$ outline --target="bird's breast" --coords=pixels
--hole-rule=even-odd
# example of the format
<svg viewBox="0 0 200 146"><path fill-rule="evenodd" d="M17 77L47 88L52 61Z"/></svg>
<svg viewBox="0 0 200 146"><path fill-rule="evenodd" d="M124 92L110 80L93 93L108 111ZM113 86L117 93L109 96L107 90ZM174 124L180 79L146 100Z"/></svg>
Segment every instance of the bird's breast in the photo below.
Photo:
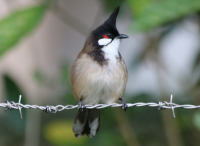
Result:
<svg viewBox="0 0 200 146"><path fill-rule="evenodd" d="M76 61L72 66L70 74L71 82L74 96L78 102L81 98L84 104L92 104L105 103L107 104L115 102L116 100L122 96L125 89L127 76L126 67L124 69L124 65L116 58L118 57L112 58L116 60L108 60L107 64L103 66L96 62L90 57L85 54L82 57L77 60Z"/></svg>

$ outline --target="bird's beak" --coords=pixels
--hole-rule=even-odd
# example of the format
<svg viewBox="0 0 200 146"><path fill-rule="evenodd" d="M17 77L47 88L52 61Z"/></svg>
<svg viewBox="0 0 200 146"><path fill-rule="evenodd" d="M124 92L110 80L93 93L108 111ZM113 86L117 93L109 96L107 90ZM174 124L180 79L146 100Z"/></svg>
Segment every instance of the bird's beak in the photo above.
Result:
<svg viewBox="0 0 200 146"><path fill-rule="evenodd" d="M130 38L128 36L124 34L120 34L120 35L116 37L119 39L123 39Z"/></svg>

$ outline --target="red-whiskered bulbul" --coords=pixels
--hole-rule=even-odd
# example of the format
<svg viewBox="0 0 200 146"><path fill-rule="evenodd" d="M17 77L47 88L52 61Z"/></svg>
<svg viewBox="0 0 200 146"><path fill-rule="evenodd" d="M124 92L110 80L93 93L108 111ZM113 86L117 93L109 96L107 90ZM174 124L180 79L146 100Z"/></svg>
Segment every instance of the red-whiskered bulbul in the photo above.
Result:
<svg viewBox="0 0 200 146"><path fill-rule="evenodd" d="M86 105L105 104L110 104L116 102L117 100L121 100L123 105L122 108L126 110L127 106L125 100L121 98L125 90L127 81L127 69L124 61L121 55L118 50L120 43L121 39L129 38L127 37L129 36L119 33L116 27L116 19L119 11L119 7L117 7L108 19L101 25L93 31L91 33L86 40L83 48L72 65L70 71L70 79L72 87L73 94L79 105L79 110L76 117L73 127L73 131L76 137L79 138L85 134L91 138L95 136L99 129L100 123L100 109L88 109L82 108Z"/></svg>

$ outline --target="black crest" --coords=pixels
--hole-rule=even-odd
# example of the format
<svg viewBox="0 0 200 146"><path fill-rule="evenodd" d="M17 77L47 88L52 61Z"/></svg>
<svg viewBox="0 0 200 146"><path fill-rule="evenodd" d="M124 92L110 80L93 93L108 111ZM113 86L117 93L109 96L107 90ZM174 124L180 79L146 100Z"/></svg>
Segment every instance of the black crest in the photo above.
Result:
<svg viewBox="0 0 200 146"><path fill-rule="evenodd" d="M97 40L103 35L107 33L109 33L113 35L114 36L118 36L119 34L119 33L116 27L116 22L117 16L119 12L120 7L117 7L107 20L101 25L92 32L92 33L96 40Z"/></svg>
<svg viewBox="0 0 200 146"><path fill-rule="evenodd" d="M106 27L109 27L107 28L112 30L113 28L113 31L117 31L118 33L116 26L116 22L117 16L119 12L120 7L117 7L107 20L105 21L103 25Z"/></svg>

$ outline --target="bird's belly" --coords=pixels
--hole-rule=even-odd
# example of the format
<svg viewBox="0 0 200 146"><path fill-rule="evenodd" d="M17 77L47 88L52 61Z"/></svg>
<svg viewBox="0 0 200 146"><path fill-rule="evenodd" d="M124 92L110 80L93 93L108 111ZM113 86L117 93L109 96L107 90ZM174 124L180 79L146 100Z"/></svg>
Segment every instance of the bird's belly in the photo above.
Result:
<svg viewBox="0 0 200 146"><path fill-rule="evenodd" d="M86 104L92 104L90 105L102 103L105 104L109 104L117 101L123 93L124 91L125 82L123 78L124 77L124 73L120 68L119 66L110 64L110 65L96 68L92 67L93 68L88 69L86 76L84 78L85 82L81 92L82 100L83 103Z"/></svg>

